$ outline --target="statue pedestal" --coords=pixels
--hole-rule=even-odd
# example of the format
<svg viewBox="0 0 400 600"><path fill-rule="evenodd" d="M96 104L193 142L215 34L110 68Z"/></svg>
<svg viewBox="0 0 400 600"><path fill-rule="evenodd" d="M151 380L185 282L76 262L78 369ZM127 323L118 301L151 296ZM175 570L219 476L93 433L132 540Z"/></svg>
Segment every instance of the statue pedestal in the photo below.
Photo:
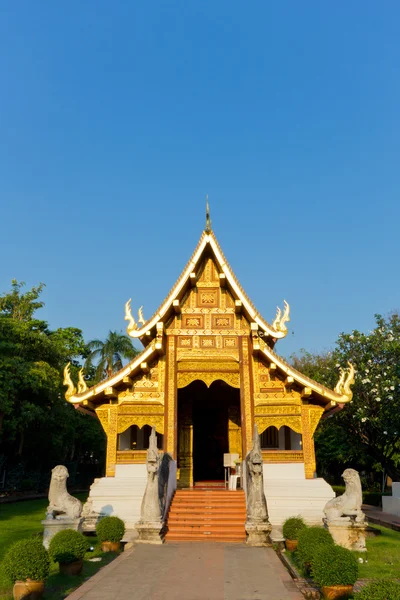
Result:
<svg viewBox="0 0 400 600"><path fill-rule="evenodd" d="M324 519L325 527L327 527L333 538L335 543L348 549L360 552L366 551L366 529L368 525L367 521L361 522L357 522L354 517L343 519L330 520Z"/></svg>
<svg viewBox="0 0 400 600"><path fill-rule="evenodd" d="M67 517L65 518L46 519L40 522L44 527L43 540L43 544L46 549L48 549L50 542L54 535L60 531L68 529L72 529L77 531L81 531L82 527L83 518L78 518L74 519Z"/></svg>
<svg viewBox="0 0 400 600"><path fill-rule="evenodd" d="M134 526L138 532L139 536L135 541L137 543L162 544L164 540L163 539L163 531L164 523L161 521L149 522L139 522Z"/></svg>
<svg viewBox="0 0 400 600"><path fill-rule="evenodd" d="M266 522L251 522L247 521L245 524L245 530L248 535L246 543L251 546L271 546L270 534L272 527L270 523Z"/></svg>

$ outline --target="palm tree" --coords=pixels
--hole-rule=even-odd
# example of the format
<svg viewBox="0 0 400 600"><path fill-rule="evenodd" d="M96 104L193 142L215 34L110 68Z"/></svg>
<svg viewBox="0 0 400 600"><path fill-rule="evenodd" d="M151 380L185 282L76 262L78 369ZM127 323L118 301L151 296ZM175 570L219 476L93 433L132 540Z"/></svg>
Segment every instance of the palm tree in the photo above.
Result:
<svg viewBox="0 0 400 600"><path fill-rule="evenodd" d="M97 339L91 341L86 345L90 353L86 359L85 368L88 372L96 362L96 381L100 381L106 377L110 377L114 373L123 367L123 359L133 359L139 352L133 345L131 339L126 335L114 331L110 331L105 341Z"/></svg>

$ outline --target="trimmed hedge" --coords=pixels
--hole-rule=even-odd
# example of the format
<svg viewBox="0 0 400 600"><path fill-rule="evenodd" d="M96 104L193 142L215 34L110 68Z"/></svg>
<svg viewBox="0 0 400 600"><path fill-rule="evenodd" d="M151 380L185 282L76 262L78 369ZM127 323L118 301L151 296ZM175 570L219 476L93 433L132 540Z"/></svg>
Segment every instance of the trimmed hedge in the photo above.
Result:
<svg viewBox="0 0 400 600"><path fill-rule="evenodd" d="M120 542L124 535L125 531L125 526L124 522L119 518L115 516L106 516L101 519L97 524L96 529L96 534L100 542Z"/></svg>
<svg viewBox="0 0 400 600"><path fill-rule="evenodd" d="M282 532L285 539L293 540L297 540L300 532L307 527L302 517L298 516L299 517L291 517L285 520L283 524Z"/></svg>
<svg viewBox="0 0 400 600"><path fill-rule="evenodd" d="M314 554L311 569L311 573L313 580L321 586L348 585L354 585L358 577L358 562L352 551L337 545L332 545L328 544L322 550L321 545L318 552Z"/></svg>
<svg viewBox="0 0 400 600"><path fill-rule="evenodd" d="M383 580L376 580L364 587L360 592L355 594L354 597L355 600L400 600L400 584L396 582L382 579Z"/></svg>
<svg viewBox="0 0 400 600"><path fill-rule="evenodd" d="M71 563L83 559L89 545L83 534L77 531L71 529L67 529L57 533L50 541L49 550L50 555L55 562L64 563Z"/></svg>
<svg viewBox="0 0 400 600"><path fill-rule="evenodd" d="M16 542L8 549L2 562L4 570L9 578L14 583L18 580L22 580L31 579L35 581L45 581L49 575L50 565L49 553L44 547L41 540L32 538L32 539L21 540Z"/></svg>
<svg viewBox="0 0 400 600"><path fill-rule="evenodd" d="M296 553L296 558L303 568L307 571L313 563L314 557L318 552L324 552L328 546L334 546L334 542L332 536L328 530L322 527L314 526L310 527L307 527L299 532L298 547Z"/></svg>

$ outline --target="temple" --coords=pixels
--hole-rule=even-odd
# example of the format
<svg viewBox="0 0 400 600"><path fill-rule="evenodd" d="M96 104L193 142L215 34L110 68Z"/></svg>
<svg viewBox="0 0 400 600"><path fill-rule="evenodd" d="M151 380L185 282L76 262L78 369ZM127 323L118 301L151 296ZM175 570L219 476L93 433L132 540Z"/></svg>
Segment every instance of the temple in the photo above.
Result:
<svg viewBox="0 0 400 600"><path fill-rule="evenodd" d="M137 323L132 315L130 299L125 306L125 318L128 322L127 333L143 345L142 352L121 370L88 390L81 372L77 389L72 381L67 367L65 373L66 397L69 402L95 412L107 435L106 477L92 485L90 502L99 510L111 504L115 513L124 514L126 520L133 523L136 514L127 515L124 503L131 492L140 498L150 429L156 427L159 449L170 454L176 462L176 484L179 489L224 479L223 453L238 454L241 461L251 448L254 425L258 426L263 456L265 489L272 523L280 524L287 516L301 513L310 521L319 520L324 503L335 495L324 479L317 479L313 436L320 419L352 399L350 387L354 380L354 367L342 371L335 390L328 389L297 371L275 352L276 342L287 335L290 310L287 301L270 323L259 314L236 278L222 251L207 219L207 223L195 250L179 278L162 304L148 320L144 319L141 306Z"/></svg>

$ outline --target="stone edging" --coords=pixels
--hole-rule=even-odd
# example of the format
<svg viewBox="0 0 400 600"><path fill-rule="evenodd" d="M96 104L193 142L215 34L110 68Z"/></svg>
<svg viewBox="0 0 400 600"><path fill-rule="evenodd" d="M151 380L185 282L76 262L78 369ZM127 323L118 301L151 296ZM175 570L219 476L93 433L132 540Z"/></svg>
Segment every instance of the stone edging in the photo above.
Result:
<svg viewBox="0 0 400 600"><path fill-rule="evenodd" d="M64 600L79 600L97 584L106 577L122 562L130 556L134 552L135 547L133 546L122 553L115 559L110 563L101 568L96 574L91 577L70 594Z"/></svg>

